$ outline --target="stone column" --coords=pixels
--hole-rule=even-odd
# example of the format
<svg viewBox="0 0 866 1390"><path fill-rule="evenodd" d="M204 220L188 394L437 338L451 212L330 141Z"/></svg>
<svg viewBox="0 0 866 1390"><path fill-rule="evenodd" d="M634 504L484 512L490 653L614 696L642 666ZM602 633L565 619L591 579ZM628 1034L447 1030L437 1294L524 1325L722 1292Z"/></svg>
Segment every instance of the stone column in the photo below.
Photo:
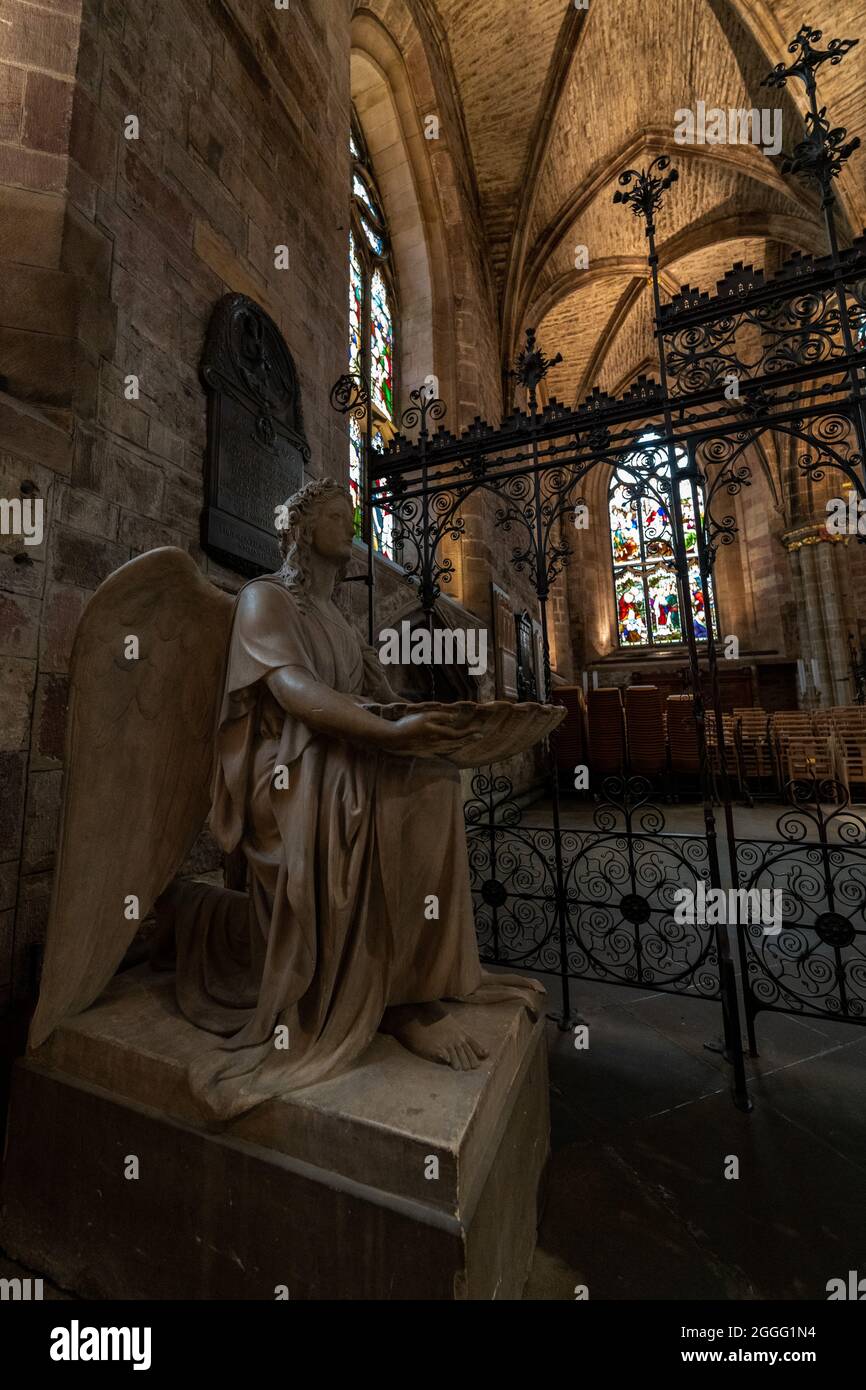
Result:
<svg viewBox="0 0 866 1390"><path fill-rule="evenodd" d="M795 596L800 658L803 663L804 681L802 686L798 680L798 703L801 708L808 709L814 704L811 665L812 645L805 599L805 587L802 562L802 550L799 546L787 549L792 581L792 590Z"/></svg>
<svg viewBox="0 0 866 1390"><path fill-rule="evenodd" d="M844 703L850 698L847 634L835 552L839 542L846 543L828 535L823 525L817 524L788 532L782 539L789 554L797 611L801 656L805 666L805 690L800 692L800 704L808 708Z"/></svg>
<svg viewBox="0 0 866 1390"><path fill-rule="evenodd" d="M847 703L851 699L850 680L850 669L846 627L838 580L839 565L845 563L847 548L847 540L837 544L823 543L815 547L818 583L830 680L828 703L841 704Z"/></svg>

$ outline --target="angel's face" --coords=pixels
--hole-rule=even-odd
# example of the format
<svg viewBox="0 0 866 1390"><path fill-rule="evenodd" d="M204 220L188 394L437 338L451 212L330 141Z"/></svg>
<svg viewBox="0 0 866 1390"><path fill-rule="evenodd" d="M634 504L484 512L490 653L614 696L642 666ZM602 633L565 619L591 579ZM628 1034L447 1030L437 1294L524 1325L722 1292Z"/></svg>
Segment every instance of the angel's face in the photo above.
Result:
<svg viewBox="0 0 866 1390"><path fill-rule="evenodd" d="M350 559L354 534L354 516L352 507L346 495L334 493L323 500L316 509L312 520L311 537L313 550L324 558L342 562Z"/></svg>

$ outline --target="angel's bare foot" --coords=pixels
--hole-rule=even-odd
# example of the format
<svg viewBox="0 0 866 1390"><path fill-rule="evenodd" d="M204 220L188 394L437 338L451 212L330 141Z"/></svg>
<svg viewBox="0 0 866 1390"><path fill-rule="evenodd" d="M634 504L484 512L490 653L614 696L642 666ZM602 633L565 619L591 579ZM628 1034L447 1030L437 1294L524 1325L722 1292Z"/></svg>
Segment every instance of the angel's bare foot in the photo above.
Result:
<svg viewBox="0 0 866 1390"><path fill-rule="evenodd" d="M379 1030L396 1038L411 1052L428 1060L451 1066L455 1070L474 1070L489 1053L436 1002L393 1007L386 1010Z"/></svg>

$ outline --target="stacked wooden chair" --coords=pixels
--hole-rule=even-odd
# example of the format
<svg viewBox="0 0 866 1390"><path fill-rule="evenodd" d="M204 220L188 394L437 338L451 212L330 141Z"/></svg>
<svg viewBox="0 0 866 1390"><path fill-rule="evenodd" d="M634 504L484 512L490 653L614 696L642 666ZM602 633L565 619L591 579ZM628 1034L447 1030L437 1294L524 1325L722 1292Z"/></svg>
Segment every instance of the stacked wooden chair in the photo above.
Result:
<svg viewBox="0 0 866 1390"><path fill-rule="evenodd" d="M685 775L691 778L698 775L700 767L698 738L691 694L668 695L665 708L669 765L672 778Z"/></svg>
<svg viewBox="0 0 866 1390"><path fill-rule="evenodd" d="M714 710L705 710L709 764L718 797L723 772L751 806L755 795L784 796L788 783L795 780L834 781L847 788L852 801L866 801L866 706L851 705L813 711L769 711L753 707L740 707L722 715L723 754ZM691 694L669 695L663 704L660 689L651 685L633 685L626 690L624 708L620 689L611 686L589 692L587 715L587 758L595 775L626 771L652 777L667 771L671 791L696 783L700 768L698 737Z"/></svg>
<svg viewBox="0 0 866 1390"><path fill-rule="evenodd" d="M719 783L723 773L726 773L731 785L736 785L741 795L749 796L744 777L737 744L735 719L732 713L722 713L721 740L714 710L706 710L706 734L710 765L713 776L717 800L719 798Z"/></svg>
<svg viewBox="0 0 866 1390"><path fill-rule="evenodd" d="M626 769L626 738L623 704L620 688L612 686L589 690L587 700L588 752L590 770L594 781L612 774L623 774Z"/></svg>
<svg viewBox="0 0 866 1390"><path fill-rule="evenodd" d="M562 785L570 790L574 788L575 768L588 764L587 741L587 713L584 692L580 686L561 686L554 689L552 697L553 702L564 706L568 713L556 733L555 744L557 765Z"/></svg>
<svg viewBox="0 0 866 1390"><path fill-rule="evenodd" d="M753 792L769 786L776 787L776 770L770 738L768 713L762 709L751 707L740 707L733 710L735 745L737 749L743 790L749 805L753 804Z"/></svg>
<svg viewBox="0 0 866 1390"><path fill-rule="evenodd" d="M836 774L828 737L816 736L813 713L806 711L781 711L770 715L770 728L778 789L782 794L789 781L796 779L807 779L813 775L820 781Z"/></svg>
<svg viewBox="0 0 866 1390"><path fill-rule="evenodd" d="M652 778L665 772L667 764L664 719L661 693L658 687L653 685L631 685L625 691L625 713L630 773Z"/></svg>
<svg viewBox="0 0 866 1390"><path fill-rule="evenodd" d="M777 737L778 774L781 793L791 780L814 780L821 782L828 780L841 780L833 739L829 737L811 736L805 733L780 733Z"/></svg>
<svg viewBox="0 0 866 1390"><path fill-rule="evenodd" d="M815 732L834 741L837 771L836 776L847 788L852 801L863 802L866 798L866 705L841 706L815 712Z"/></svg>

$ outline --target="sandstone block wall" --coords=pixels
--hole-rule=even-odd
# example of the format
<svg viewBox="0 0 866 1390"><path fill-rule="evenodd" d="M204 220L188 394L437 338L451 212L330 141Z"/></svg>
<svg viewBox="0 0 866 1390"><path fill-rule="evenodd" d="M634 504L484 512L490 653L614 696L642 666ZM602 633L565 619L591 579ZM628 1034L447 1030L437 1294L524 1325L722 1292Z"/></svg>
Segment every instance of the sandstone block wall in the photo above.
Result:
<svg viewBox="0 0 866 1390"><path fill-rule="evenodd" d="M33 548L12 534L0 538L0 994L10 988L12 925L17 917L15 974L24 979L29 949L44 932L60 800L67 677L72 635L87 597L112 570L137 553L165 543L185 547L223 586L235 587L239 577L209 562L198 546L206 404L196 369L212 305L230 289L258 298L279 324L298 363L315 472L345 470L344 424L328 407L328 393L345 360L350 0L307 0L286 13L250 0L154 0L134 5L115 0L48 0L44 6L3 0L0 43L0 372L0 496L15 498L28 483L44 504L45 540ZM276 269L274 247L289 249L289 270ZM138 139L126 139L130 115L138 120ZM130 399L129 376L138 377L138 399Z"/></svg>

